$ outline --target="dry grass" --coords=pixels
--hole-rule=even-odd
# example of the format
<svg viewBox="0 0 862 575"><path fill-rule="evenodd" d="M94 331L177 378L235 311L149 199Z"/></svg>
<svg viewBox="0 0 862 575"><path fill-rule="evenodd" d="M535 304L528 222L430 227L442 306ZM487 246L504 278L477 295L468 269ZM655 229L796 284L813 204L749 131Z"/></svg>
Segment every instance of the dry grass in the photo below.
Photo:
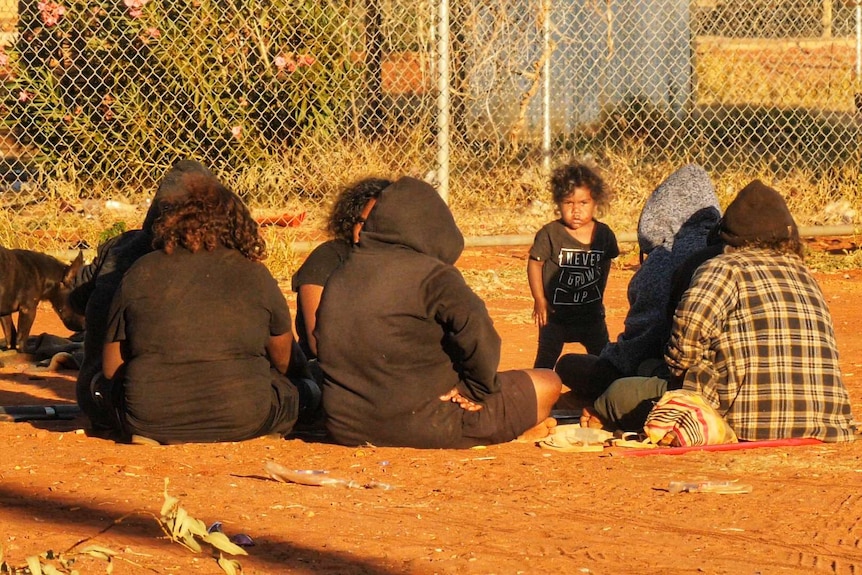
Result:
<svg viewBox="0 0 862 575"><path fill-rule="evenodd" d="M784 40L708 38L699 38L695 45L698 104L705 106L716 105L747 105L757 107L769 107L815 109L825 112L855 113L854 94L861 86L855 76L855 44L849 39Z"/></svg>
<svg viewBox="0 0 862 575"><path fill-rule="evenodd" d="M108 232L137 227L143 219L149 194L124 194L113 192L118 208L109 210L103 201L81 200L73 187L63 183L49 182L43 186L38 185L39 202L29 204L25 196L0 215L0 243L10 247L23 247L56 253L67 253L81 245L95 247ZM451 197L452 210L465 236L532 235L542 225L557 216L540 169L514 166L459 172ZM256 211L268 211L255 191L281 189L281 200L274 203L280 213L306 213L305 221L298 228L264 227L270 255L267 263L277 277L288 278L304 255L295 251L292 243L321 240L330 202L338 190L335 176L302 176L312 168L307 156L270 169L244 173L227 182L247 197ZM799 168L779 176L765 167L711 173L721 204L725 208L739 189L755 177L770 183L783 193L800 225L844 223L849 209L859 211L862 201L859 168L850 165L831 173L828 179ZM625 152L607 149L600 158L595 158L614 194L609 211L600 218L618 232L634 232L642 205L649 193L685 160L642 161L637 158L643 151L633 147ZM396 172L390 167L371 163L372 152L350 155L343 149L335 151L333 162L315 161L317 171L324 164L334 165L339 172L358 175L382 174L392 177ZM845 256L827 256L826 267L858 267L861 259ZM299 191L292 187L306 181L316 183L315 188ZM500 282L508 279L498 271ZM844 213L834 207L846 206Z"/></svg>

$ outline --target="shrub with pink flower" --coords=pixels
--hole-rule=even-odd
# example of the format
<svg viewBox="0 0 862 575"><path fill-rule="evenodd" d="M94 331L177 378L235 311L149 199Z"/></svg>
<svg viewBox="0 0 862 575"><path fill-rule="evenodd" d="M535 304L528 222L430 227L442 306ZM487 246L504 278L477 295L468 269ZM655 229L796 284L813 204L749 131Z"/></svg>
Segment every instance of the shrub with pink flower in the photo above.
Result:
<svg viewBox="0 0 862 575"><path fill-rule="evenodd" d="M279 71L286 71L290 73L294 72L297 68L298 65L296 61L291 57L286 56L282 54L280 54L274 58L274 64Z"/></svg>
<svg viewBox="0 0 862 575"><path fill-rule="evenodd" d="M124 5L127 7L130 18L140 18L143 13L143 7L147 4L148 0L124 0Z"/></svg>
<svg viewBox="0 0 862 575"><path fill-rule="evenodd" d="M9 73L0 84L0 110L7 110L4 120L18 129L20 142L37 147L47 159L63 158L75 163L76 171L94 178L125 171L139 175L141 166L163 166L180 153L243 165L278 155L311 133L337 134L351 102L344 96L360 83L361 73L356 63L338 59L350 51L342 27L350 9L336 0L283 3L269 12L265 27L251 25L259 16L257 2L238 0L234 2L158 2L151 0L111 0L104 2L53 0L29 0L21 4L17 26L20 40L0 55L0 72L9 65Z"/></svg>
<svg viewBox="0 0 862 575"><path fill-rule="evenodd" d="M280 72L285 71L289 73L295 72L298 68L305 67L310 67L316 63L316 58L310 54L301 54L297 55L291 54L283 54L283 53L276 56L273 63Z"/></svg>
<svg viewBox="0 0 862 575"><path fill-rule="evenodd" d="M66 12L66 8L63 6L57 3L49 1L40 1L37 5L43 24L47 27L52 27L57 25Z"/></svg>

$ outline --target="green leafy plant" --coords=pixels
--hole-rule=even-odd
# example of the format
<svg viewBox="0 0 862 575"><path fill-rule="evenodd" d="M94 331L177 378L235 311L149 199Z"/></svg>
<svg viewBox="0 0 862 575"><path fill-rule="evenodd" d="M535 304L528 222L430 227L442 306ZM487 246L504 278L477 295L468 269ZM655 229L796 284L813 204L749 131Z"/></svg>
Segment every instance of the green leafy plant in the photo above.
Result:
<svg viewBox="0 0 862 575"><path fill-rule="evenodd" d="M347 112L350 84L360 81L360 69L351 47L356 39L343 29L347 7L332 0L307 0L271 6L254 0L226 3L209 0L127 0L123 2L28 0L21 3L18 42L10 54L0 57L13 76L2 88L6 123L12 123L21 142L37 148L43 160L72 166L78 174L114 174L121 168L129 172L116 176L150 181L177 157L199 157L212 164L253 165L278 154L308 132L334 133Z"/></svg>
<svg viewBox="0 0 862 575"><path fill-rule="evenodd" d="M98 239L99 245L114 237L119 235L127 231L127 224L123 221L117 221L112 226L107 229L102 231L99 235Z"/></svg>

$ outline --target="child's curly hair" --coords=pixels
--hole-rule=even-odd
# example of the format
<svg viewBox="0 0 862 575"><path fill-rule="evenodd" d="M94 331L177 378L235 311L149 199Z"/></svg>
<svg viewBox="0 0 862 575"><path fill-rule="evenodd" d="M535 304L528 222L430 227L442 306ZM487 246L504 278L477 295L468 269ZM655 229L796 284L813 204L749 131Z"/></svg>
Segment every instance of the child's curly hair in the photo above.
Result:
<svg viewBox="0 0 862 575"><path fill-rule="evenodd" d="M212 252L218 245L237 250L250 261L260 261L266 257L266 244L259 232L259 226L242 200L216 180L203 174L192 173L184 176L182 182L187 192L185 196L163 202L160 208L160 214L153 227L154 238L153 245L171 255L179 246L194 253L202 249Z"/></svg>
<svg viewBox="0 0 862 575"><path fill-rule="evenodd" d="M602 179L598 174L596 170L582 163L572 162L554 169L551 176L551 190L554 202L558 204L573 193L576 188L585 188L590 191L591 196L601 211L609 204L611 199L611 193Z"/></svg>
<svg viewBox="0 0 862 575"><path fill-rule="evenodd" d="M393 182L387 179L372 177L359 180L343 188L333 206L328 225L328 230L334 237L352 243L354 225L360 220L362 210L370 199L377 198L386 187L390 186Z"/></svg>

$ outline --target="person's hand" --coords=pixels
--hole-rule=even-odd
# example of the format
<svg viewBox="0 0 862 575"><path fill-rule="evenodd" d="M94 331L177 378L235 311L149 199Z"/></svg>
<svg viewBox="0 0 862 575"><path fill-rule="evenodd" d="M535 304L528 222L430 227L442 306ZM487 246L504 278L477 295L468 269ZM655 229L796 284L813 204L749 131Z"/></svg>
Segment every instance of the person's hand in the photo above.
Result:
<svg viewBox="0 0 862 575"><path fill-rule="evenodd" d="M453 388L449 392L439 397L440 400L446 402L450 401L459 405L464 410L473 412L481 410L484 406L470 400L461 394L460 393L457 388Z"/></svg>
<svg viewBox="0 0 862 575"><path fill-rule="evenodd" d="M534 309L532 315L534 321L536 325L540 328L544 327L548 321L548 308L547 304L544 300L540 301L536 300L534 303Z"/></svg>

